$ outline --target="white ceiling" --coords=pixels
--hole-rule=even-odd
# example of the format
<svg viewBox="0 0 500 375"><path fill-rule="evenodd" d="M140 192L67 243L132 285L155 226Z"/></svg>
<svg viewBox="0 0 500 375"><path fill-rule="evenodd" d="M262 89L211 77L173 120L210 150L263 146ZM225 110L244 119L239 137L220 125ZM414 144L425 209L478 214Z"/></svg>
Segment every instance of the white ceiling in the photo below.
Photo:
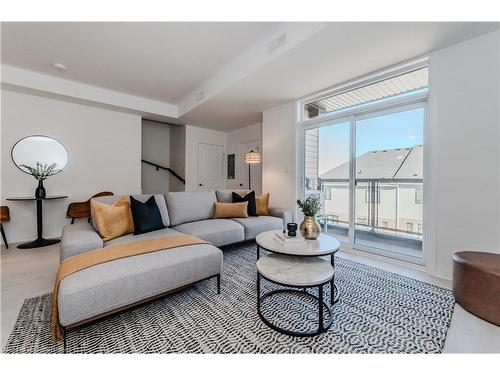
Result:
<svg viewBox="0 0 500 375"><path fill-rule="evenodd" d="M499 23L334 23L312 36L300 45L276 58L264 67L236 83L225 91L205 102L181 118L183 122L192 123L203 122L203 126L221 130L252 124L261 120L262 111L283 103L296 99L401 62L499 28Z"/></svg>
<svg viewBox="0 0 500 375"><path fill-rule="evenodd" d="M290 29L288 43L281 52L271 53L265 48L261 56L255 55L255 66L251 66L253 61L245 61L250 65L239 71L235 66L238 56L248 56L245 52L257 50L253 46L260 40L270 40L288 24L281 23L16 23L2 23L2 63L133 95L178 105L196 89L205 88L208 95L175 121L226 131L260 121L263 110L374 71L445 47L499 28L499 23L331 23L317 30L303 31L304 37L293 42L294 31ZM66 64L69 70L62 73L55 70L51 64L56 61Z"/></svg>
<svg viewBox="0 0 500 375"><path fill-rule="evenodd" d="M235 56L242 52L250 44L277 26L276 23L196 23L139 22L100 23L69 22L65 23L2 23L2 63L18 67L85 83L112 90L156 100L175 103ZM67 65L67 72L61 73L54 69L53 62L59 62Z"/></svg>

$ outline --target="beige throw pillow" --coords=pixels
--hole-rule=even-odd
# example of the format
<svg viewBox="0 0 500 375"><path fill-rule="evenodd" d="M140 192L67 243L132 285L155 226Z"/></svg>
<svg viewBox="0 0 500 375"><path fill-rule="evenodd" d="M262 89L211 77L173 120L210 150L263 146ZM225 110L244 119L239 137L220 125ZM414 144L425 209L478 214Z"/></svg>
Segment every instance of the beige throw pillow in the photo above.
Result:
<svg viewBox="0 0 500 375"><path fill-rule="evenodd" d="M133 221L128 197L124 196L111 205L96 201L97 200L91 200L91 208L94 214L95 225L100 235L104 241L108 241L126 234L131 233L134 231Z"/></svg>
<svg viewBox="0 0 500 375"><path fill-rule="evenodd" d="M268 206L269 202L269 193L266 193L259 196L256 196L256 206L257 214L260 215L268 216L269 214Z"/></svg>
<svg viewBox="0 0 500 375"><path fill-rule="evenodd" d="M226 203L214 202L214 218L247 218L248 216L247 210L248 202L230 203Z"/></svg>

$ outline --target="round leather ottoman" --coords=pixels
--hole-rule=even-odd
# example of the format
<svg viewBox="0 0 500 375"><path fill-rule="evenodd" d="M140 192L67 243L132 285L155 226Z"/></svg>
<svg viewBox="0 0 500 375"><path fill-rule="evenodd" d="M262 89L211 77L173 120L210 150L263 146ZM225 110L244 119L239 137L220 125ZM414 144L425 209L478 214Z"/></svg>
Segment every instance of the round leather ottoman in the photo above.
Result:
<svg viewBox="0 0 500 375"><path fill-rule="evenodd" d="M500 327L500 254L482 252L464 251L455 253L453 259L453 291L456 302L469 312Z"/></svg>

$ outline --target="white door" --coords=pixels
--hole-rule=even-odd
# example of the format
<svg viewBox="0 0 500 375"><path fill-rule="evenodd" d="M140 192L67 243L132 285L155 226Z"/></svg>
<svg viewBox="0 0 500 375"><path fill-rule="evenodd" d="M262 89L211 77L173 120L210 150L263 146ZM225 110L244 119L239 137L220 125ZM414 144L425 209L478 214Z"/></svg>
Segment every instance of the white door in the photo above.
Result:
<svg viewBox="0 0 500 375"><path fill-rule="evenodd" d="M206 190L223 189L225 185L224 160L224 145L218 145L199 143L198 146L198 183L197 190Z"/></svg>
<svg viewBox="0 0 500 375"><path fill-rule="evenodd" d="M249 185L248 182L249 177L248 173L249 165L245 163L244 158L244 154L253 151L255 152L260 151L260 144L258 140L248 141L249 142L240 143L240 152L238 156L238 160L239 166L238 170L239 174L237 177L241 188L247 189ZM260 192L261 180L260 165L251 165L251 188L255 190L258 195Z"/></svg>

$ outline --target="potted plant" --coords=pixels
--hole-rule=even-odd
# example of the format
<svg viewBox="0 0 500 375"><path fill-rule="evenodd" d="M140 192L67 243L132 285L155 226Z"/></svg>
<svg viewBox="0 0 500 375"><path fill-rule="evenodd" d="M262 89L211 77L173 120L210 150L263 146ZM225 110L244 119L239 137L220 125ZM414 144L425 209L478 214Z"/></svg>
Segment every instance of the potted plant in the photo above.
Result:
<svg viewBox="0 0 500 375"><path fill-rule="evenodd" d="M26 169L34 178L38 180L38 186L35 192L35 198L45 198L46 194L45 189L43 185L43 181L48 177L59 172L60 170L56 168L58 164L54 163L49 165L37 162L35 167L31 167L27 165L19 165Z"/></svg>
<svg viewBox="0 0 500 375"><path fill-rule="evenodd" d="M306 239L316 239L320 234L320 226L316 220L316 216L320 209L321 204L319 196L310 196L303 200L298 199L297 204L302 211L304 215L304 219L300 225L299 229L302 235Z"/></svg>

